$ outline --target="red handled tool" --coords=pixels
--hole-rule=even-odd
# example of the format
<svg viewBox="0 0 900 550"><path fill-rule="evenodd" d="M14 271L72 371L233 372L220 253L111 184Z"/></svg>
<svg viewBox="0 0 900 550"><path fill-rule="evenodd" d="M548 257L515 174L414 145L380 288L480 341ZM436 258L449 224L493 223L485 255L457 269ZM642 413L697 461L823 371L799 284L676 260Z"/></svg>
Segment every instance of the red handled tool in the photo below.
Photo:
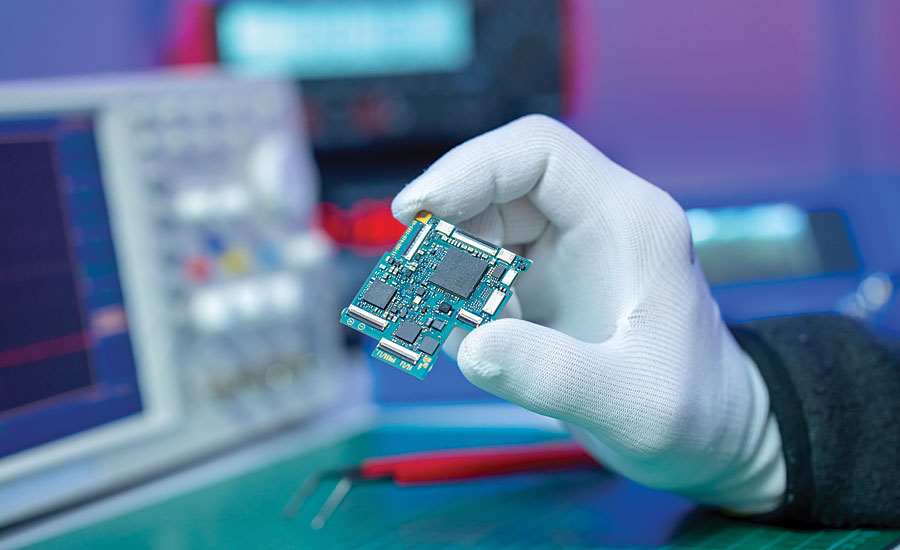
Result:
<svg viewBox="0 0 900 550"><path fill-rule="evenodd" d="M339 482L311 522L312 529L321 529L349 491L354 481L389 480L400 486L444 483L520 473L590 468L596 469L601 467L590 455L574 442L565 441L534 444L441 450L370 458L353 467L324 471L312 476L301 485L284 508L284 516L295 517L305 501L324 479L338 478Z"/></svg>

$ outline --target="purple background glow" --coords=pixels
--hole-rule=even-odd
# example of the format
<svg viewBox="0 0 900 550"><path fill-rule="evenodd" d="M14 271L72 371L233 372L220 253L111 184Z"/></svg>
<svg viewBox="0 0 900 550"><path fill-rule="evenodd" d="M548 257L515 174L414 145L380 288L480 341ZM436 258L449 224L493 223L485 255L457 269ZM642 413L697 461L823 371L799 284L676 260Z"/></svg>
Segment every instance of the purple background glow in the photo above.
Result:
<svg viewBox="0 0 900 550"><path fill-rule="evenodd" d="M568 23L574 46L570 124L613 158L679 196L727 194L739 189L815 185L829 174L850 172L891 173L900 169L900 70L900 40L891 23L900 20L900 5L888 0L861 3L809 0L790 2L721 3L715 0L683 0L675 3L569 0ZM160 65L173 35L172 21L181 3L170 0L90 0L75 3L34 0L0 6L0 79L138 70Z"/></svg>

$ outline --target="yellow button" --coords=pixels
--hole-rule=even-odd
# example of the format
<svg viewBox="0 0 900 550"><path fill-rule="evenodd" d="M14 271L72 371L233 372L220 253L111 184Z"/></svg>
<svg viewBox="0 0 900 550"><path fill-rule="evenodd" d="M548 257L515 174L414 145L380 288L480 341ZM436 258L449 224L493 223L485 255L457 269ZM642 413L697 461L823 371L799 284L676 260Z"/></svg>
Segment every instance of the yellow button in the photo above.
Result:
<svg viewBox="0 0 900 550"><path fill-rule="evenodd" d="M239 274L245 272L249 266L249 255L244 251L240 249L231 249L222 256L222 263L226 271L235 274Z"/></svg>

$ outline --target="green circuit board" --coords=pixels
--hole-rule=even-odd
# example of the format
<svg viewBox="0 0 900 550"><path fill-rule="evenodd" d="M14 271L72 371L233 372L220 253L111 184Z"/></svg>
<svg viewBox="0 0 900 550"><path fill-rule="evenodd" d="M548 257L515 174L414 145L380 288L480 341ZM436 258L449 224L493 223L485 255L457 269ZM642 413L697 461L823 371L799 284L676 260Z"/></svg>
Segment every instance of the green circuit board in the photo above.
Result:
<svg viewBox="0 0 900 550"><path fill-rule="evenodd" d="M422 379L429 373L436 353L454 326L472 329L495 319L512 294L511 287L520 274L528 270L533 262L502 247L488 243L424 211L419 213L392 250L382 257L350 305L342 311L340 322L379 341L371 356Z"/></svg>

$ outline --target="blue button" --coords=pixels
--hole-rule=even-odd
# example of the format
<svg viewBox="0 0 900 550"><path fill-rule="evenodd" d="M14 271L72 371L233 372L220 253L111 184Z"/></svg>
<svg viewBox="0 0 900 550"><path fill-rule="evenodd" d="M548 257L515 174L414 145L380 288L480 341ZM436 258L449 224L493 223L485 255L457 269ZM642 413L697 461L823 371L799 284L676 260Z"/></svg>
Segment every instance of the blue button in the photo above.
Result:
<svg viewBox="0 0 900 550"><path fill-rule="evenodd" d="M281 267L281 257L278 249L272 243L265 243L258 246L256 252L257 260L260 265L264 267L272 268Z"/></svg>
<svg viewBox="0 0 900 550"><path fill-rule="evenodd" d="M226 248L224 240L219 235L215 234L208 234L205 239L204 245L207 250L215 254L221 254Z"/></svg>

